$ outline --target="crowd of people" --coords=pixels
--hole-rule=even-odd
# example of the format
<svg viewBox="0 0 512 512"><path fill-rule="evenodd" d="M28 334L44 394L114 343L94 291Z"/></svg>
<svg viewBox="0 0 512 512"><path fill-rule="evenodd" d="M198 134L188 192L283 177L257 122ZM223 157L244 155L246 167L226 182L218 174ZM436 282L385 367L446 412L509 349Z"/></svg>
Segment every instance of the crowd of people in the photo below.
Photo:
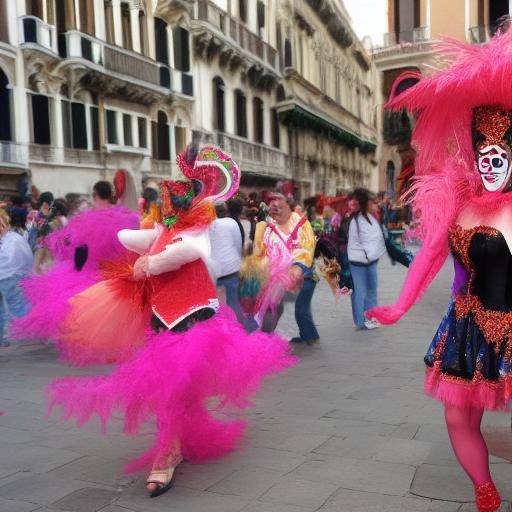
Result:
<svg viewBox="0 0 512 512"><path fill-rule="evenodd" d="M211 247L211 271L215 278L221 300L231 308L249 333L261 328L265 332L274 332L284 309L284 302L294 302L298 336L291 338L292 343L318 344L320 337L313 319L311 304L317 283L322 277L327 280L336 298L342 295L350 296L355 327L360 330L375 329L378 324L365 317L365 311L377 305L377 262L386 253L385 238L393 205L385 192L376 196L360 188L334 198L315 197L307 199L302 206L291 196L276 192L241 194L216 205L216 215L209 232ZM18 283L32 273L43 274L52 267L54 257L47 242L51 234L66 227L70 219L90 209L105 210L120 202L110 182L100 181L94 185L91 196L70 193L64 198L55 198L51 192L40 193L33 186L31 199L15 197L1 203L0 288L1 347L9 346L6 325L8 316L20 317L27 313L29 307ZM146 188L139 202L142 225L150 226L154 219L154 213L161 201L159 190ZM268 258L273 258L271 276L262 275L261 270ZM275 244L282 245L282 250L272 253L267 249Z"/></svg>

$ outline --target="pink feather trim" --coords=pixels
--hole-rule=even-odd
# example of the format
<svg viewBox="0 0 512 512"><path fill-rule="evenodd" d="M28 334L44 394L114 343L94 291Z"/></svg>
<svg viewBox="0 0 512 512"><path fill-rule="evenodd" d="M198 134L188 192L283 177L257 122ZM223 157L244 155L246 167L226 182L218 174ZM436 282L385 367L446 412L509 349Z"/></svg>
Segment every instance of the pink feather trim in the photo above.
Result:
<svg viewBox="0 0 512 512"><path fill-rule="evenodd" d="M427 368L426 373L424 389L426 394L445 404L461 408L476 408L488 410L508 410L512 397L512 377L509 376L496 382L490 382L484 379L475 378L471 381L466 382L462 379L452 377L444 374L440 370L438 362L433 368Z"/></svg>

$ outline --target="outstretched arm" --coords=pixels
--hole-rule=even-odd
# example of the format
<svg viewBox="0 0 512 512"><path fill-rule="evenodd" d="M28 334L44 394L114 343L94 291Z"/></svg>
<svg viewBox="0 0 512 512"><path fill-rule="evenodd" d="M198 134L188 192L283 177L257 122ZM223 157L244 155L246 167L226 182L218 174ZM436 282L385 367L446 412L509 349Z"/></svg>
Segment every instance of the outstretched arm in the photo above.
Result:
<svg viewBox="0 0 512 512"><path fill-rule="evenodd" d="M392 324L398 321L421 297L435 277L443 265L449 252L448 238L448 234L444 233L424 245L415 257L410 267L399 297L394 305L377 307L366 312L367 317L374 319L385 325Z"/></svg>
<svg viewBox="0 0 512 512"><path fill-rule="evenodd" d="M202 259L208 264L210 253L210 246L208 232L201 232L203 233L187 234L182 233L176 241L168 246L159 254L148 256L147 270L150 275L158 275L179 269L182 266L198 259Z"/></svg>

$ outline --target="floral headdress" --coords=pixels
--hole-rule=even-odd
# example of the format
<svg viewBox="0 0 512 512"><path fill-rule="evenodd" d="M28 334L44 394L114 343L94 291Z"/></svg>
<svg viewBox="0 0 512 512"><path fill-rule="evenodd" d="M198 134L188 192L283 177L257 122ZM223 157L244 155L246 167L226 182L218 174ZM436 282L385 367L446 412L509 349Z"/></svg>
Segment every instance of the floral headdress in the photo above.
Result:
<svg viewBox="0 0 512 512"><path fill-rule="evenodd" d="M177 162L180 169L188 180L168 181L163 181L160 186L162 200L161 205L161 217L163 224L170 228L176 224L184 212L198 205L207 203L212 206L214 202L226 201L238 191L240 180L240 171L233 159L218 148L211 146L205 147L198 151L195 147L191 146L178 155Z"/></svg>

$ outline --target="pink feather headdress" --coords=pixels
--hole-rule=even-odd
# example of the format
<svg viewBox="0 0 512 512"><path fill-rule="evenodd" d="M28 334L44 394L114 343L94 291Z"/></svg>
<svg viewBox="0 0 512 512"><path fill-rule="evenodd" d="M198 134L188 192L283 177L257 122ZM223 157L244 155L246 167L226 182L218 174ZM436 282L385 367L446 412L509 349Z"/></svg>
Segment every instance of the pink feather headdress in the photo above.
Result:
<svg viewBox="0 0 512 512"><path fill-rule="evenodd" d="M472 134L473 109L482 106L499 106L506 110L512 110L512 30L505 33L499 33L486 44L474 45L446 38L439 47L439 56L452 62L449 67L431 76L422 78L420 82L393 99L387 106L395 110L406 109L415 115L416 119L412 140L413 146L416 150L415 171L415 181L409 196L422 219L423 237L426 242L435 240L439 242L441 231L450 227L463 207L482 192L481 181L476 170Z"/></svg>

